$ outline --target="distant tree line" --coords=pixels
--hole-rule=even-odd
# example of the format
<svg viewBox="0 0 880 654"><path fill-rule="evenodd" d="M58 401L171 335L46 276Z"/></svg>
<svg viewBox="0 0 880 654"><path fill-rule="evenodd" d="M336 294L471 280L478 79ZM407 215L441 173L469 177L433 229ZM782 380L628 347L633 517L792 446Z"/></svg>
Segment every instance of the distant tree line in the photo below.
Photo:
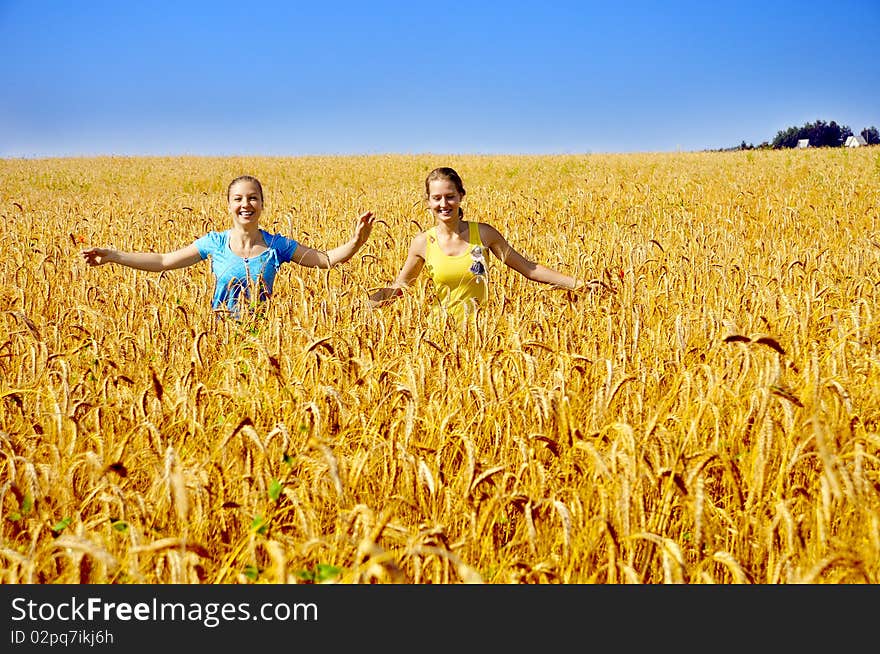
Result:
<svg viewBox="0 0 880 654"><path fill-rule="evenodd" d="M829 124L822 120L818 120L813 123L807 123L800 127L794 126L779 131L771 142L766 141L756 146L742 141L738 147L728 148L735 150L768 149L796 148L801 139L808 139L810 147L839 147L844 145L848 137L853 136L852 130L847 125L840 125L832 120ZM880 144L880 132L877 127L872 126L861 130L860 135L864 138L867 145L873 145Z"/></svg>

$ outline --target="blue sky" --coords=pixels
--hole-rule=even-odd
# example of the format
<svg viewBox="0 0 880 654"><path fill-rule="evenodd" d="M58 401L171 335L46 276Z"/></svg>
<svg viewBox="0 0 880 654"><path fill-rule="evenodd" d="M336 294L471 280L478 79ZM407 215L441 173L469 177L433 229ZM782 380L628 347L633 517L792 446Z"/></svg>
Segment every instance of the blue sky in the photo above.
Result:
<svg viewBox="0 0 880 654"><path fill-rule="evenodd" d="M168 2L0 0L4 81L0 101L0 157L123 155L205 155L412 154L649 152L706 149L772 140L778 130L819 119L847 125L855 132L880 124L880 0L804 2L610 2L534 0L530 2L227 2Z"/></svg>

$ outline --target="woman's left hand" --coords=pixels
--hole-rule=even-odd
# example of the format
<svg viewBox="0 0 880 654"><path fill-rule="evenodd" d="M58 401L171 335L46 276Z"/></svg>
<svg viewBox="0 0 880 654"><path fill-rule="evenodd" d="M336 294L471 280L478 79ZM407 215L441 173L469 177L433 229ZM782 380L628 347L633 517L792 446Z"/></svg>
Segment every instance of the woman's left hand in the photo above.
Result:
<svg viewBox="0 0 880 654"><path fill-rule="evenodd" d="M371 233L375 220L375 216L372 211L367 211L359 216L357 220L354 234L356 242L361 245L367 241Z"/></svg>

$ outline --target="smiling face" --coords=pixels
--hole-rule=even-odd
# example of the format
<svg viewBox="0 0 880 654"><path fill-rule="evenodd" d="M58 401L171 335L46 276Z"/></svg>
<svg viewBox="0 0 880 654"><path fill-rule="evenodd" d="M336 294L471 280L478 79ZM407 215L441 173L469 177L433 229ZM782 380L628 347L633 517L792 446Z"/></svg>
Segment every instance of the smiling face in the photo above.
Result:
<svg viewBox="0 0 880 654"><path fill-rule="evenodd" d="M235 225L245 228L257 226L263 207L262 190L259 184L253 180L244 179L236 181L229 187L228 196L228 208Z"/></svg>
<svg viewBox="0 0 880 654"><path fill-rule="evenodd" d="M460 206L464 195L460 193L456 185L452 180L446 179L434 179L428 182L428 204L437 221L444 222L457 221L460 217Z"/></svg>

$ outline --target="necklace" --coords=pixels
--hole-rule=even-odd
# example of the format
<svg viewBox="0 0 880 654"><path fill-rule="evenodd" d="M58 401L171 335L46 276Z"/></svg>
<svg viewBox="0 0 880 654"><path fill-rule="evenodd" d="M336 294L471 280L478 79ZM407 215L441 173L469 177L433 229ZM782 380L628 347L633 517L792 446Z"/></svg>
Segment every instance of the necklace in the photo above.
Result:
<svg viewBox="0 0 880 654"><path fill-rule="evenodd" d="M239 256L247 262L250 259L260 255L263 252L255 253L255 250L262 247L263 243L252 242L248 244L242 243L237 243L235 248L233 248L233 252Z"/></svg>

